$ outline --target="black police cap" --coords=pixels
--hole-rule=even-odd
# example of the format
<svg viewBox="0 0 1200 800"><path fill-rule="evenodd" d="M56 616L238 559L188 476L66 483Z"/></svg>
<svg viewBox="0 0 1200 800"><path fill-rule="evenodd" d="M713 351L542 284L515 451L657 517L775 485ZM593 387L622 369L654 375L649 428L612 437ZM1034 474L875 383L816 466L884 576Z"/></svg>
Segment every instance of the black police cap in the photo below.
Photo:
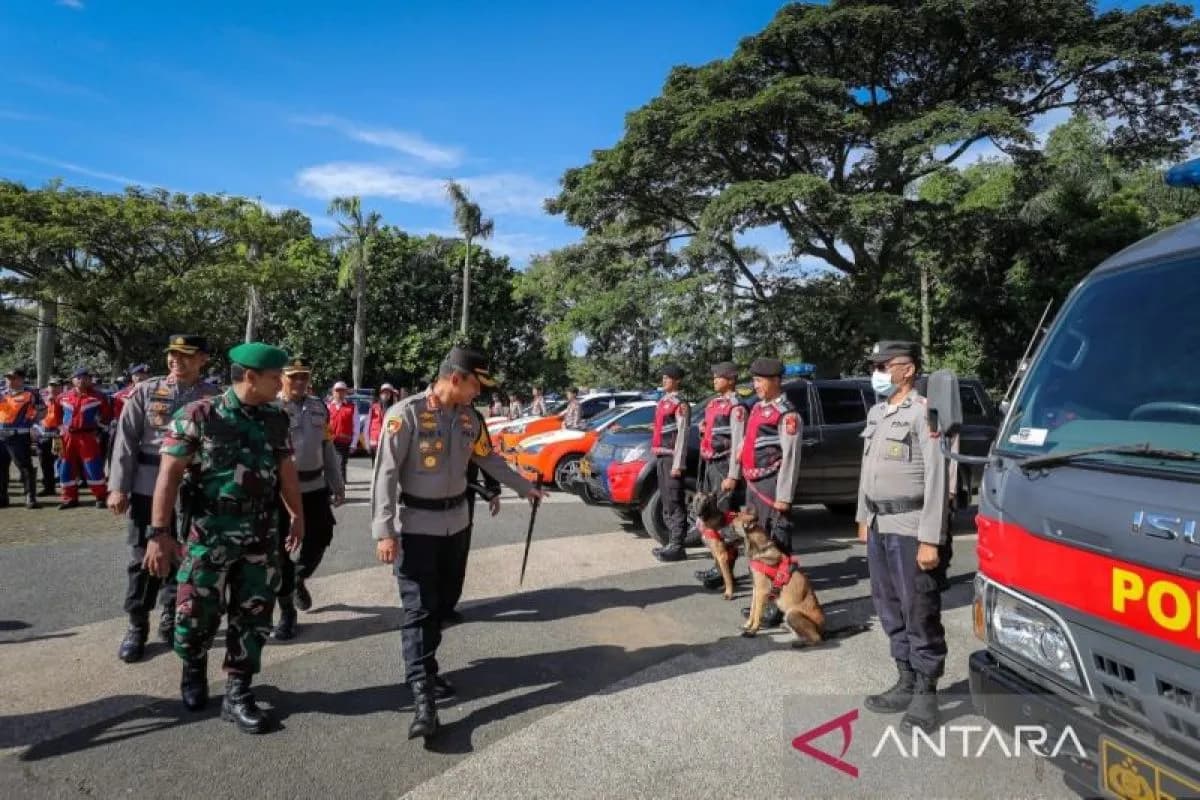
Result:
<svg viewBox="0 0 1200 800"><path fill-rule="evenodd" d="M684 376L684 370L678 365L673 363L669 363L660 370L661 375L677 380L681 380Z"/></svg>
<svg viewBox="0 0 1200 800"><path fill-rule="evenodd" d="M6 378L11 377L19 377L23 379L27 377L24 369L19 368L15 368L6 372L5 375Z"/></svg>
<svg viewBox="0 0 1200 800"><path fill-rule="evenodd" d="M174 351L189 355L198 352L210 353L209 346L206 337L196 335L184 334L175 334L170 337L165 352L169 352Z"/></svg>
<svg viewBox="0 0 1200 800"><path fill-rule="evenodd" d="M909 341L881 340L874 345L870 354L870 360L874 363L884 363L898 357L906 357L916 361L920 359L920 348L919 344Z"/></svg>
<svg viewBox="0 0 1200 800"><path fill-rule="evenodd" d="M739 369L735 363L728 361L724 361L711 365L711 371L713 376L726 378L732 380L736 380L739 373Z"/></svg>
<svg viewBox="0 0 1200 800"><path fill-rule="evenodd" d="M782 376L784 370L784 366L781 360L773 358L757 358L751 363L750 371L753 376L762 377L778 377Z"/></svg>
<svg viewBox="0 0 1200 800"><path fill-rule="evenodd" d="M479 380L482 386L491 387L496 385L495 379L491 376L486 357L479 351L469 347L455 346L443 361L444 364L475 375Z"/></svg>

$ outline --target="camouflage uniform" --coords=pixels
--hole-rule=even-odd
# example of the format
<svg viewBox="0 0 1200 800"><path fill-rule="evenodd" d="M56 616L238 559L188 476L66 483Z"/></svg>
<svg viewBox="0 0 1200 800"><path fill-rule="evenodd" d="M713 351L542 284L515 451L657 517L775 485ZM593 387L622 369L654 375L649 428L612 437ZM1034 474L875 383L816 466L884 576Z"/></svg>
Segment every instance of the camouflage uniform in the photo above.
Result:
<svg viewBox="0 0 1200 800"><path fill-rule="evenodd" d="M231 387L216 397L195 401L179 411L166 432L161 452L165 455L193 459L186 481L191 482L193 516L177 578L178 588L174 649L187 663L203 659L218 629L225 596L229 603L224 671L252 675L259 671L262 646L270 630L276 590L279 582L273 520L280 459L291 455L287 414L276 405L244 406Z"/></svg>

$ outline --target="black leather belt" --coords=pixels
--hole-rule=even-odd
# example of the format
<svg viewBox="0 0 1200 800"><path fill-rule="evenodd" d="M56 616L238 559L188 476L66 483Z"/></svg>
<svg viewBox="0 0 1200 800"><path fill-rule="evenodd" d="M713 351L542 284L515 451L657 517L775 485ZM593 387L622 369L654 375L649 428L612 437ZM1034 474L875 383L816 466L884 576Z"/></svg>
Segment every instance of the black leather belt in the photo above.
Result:
<svg viewBox="0 0 1200 800"><path fill-rule="evenodd" d="M137 463L145 465L158 466L161 464L161 454L150 454L139 452L137 456Z"/></svg>
<svg viewBox="0 0 1200 800"><path fill-rule="evenodd" d="M311 470L304 470L298 471L298 477L300 481L305 482L320 478L323 474L323 467Z"/></svg>
<svg viewBox="0 0 1200 800"><path fill-rule="evenodd" d="M876 514L896 514L923 509L923 498L916 498L880 501L874 501L867 497L865 504L868 510Z"/></svg>
<svg viewBox="0 0 1200 800"><path fill-rule="evenodd" d="M465 493L447 498L422 498L402 492L401 497L403 504L407 507L424 510L439 511L452 510L466 501Z"/></svg>

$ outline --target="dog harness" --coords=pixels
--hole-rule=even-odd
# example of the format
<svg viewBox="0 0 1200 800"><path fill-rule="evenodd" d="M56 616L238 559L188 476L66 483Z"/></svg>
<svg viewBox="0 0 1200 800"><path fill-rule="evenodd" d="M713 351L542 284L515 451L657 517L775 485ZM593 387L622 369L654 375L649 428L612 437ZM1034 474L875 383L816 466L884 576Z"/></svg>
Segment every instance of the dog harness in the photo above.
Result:
<svg viewBox="0 0 1200 800"><path fill-rule="evenodd" d="M764 562L751 559L750 564L751 571L760 573L768 577L772 583L773 595L777 593L788 583L792 574L800 569L798 556L790 556L774 566L769 565Z"/></svg>

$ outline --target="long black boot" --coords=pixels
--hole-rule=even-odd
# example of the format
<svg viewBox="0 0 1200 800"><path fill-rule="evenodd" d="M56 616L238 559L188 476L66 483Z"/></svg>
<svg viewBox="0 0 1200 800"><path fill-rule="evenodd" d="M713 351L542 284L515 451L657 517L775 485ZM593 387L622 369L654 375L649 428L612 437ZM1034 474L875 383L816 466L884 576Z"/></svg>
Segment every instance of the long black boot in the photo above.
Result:
<svg viewBox="0 0 1200 800"><path fill-rule="evenodd" d="M765 628L771 628L778 627L783 623L784 615L773 598L766 601L763 614L762 625ZM748 619L750 614L750 607L742 608L742 616Z"/></svg>
<svg viewBox="0 0 1200 800"><path fill-rule="evenodd" d="M234 722L243 733L260 734L266 732L270 723L269 717L256 705L254 696L250 690L251 679L248 675L229 673L227 680L224 699L221 712L222 719Z"/></svg>
<svg viewBox="0 0 1200 800"><path fill-rule="evenodd" d="M901 722L902 728L917 727L928 733L937 728L940 720L940 716L936 692L937 678L917 673L912 700Z"/></svg>
<svg viewBox="0 0 1200 800"><path fill-rule="evenodd" d="M898 678L895 684L880 694L868 696L865 700L866 708L877 713L897 713L908 709L912 701L916 677L912 667L906 662L897 660Z"/></svg>
<svg viewBox="0 0 1200 800"><path fill-rule="evenodd" d="M279 641L285 641L294 638L297 613L292 597L290 595L278 597L279 615L279 622L271 629L270 638Z"/></svg>
<svg viewBox="0 0 1200 800"><path fill-rule="evenodd" d="M130 615L130 625L119 647L118 654L119 659L126 663L134 663L142 658L148 635L148 615Z"/></svg>
<svg viewBox="0 0 1200 800"><path fill-rule="evenodd" d="M420 737L429 738L435 735L440 727L435 704L434 689L431 681L423 679L410 683L414 698L414 717L408 731L408 738L412 739Z"/></svg>
<svg viewBox="0 0 1200 800"><path fill-rule="evenodd" d="M191 711L198 711L205 708L209 699L207 669L207 656L195 661L187 661L183 663L181 683L181 697L186 708Z"/></svg>

